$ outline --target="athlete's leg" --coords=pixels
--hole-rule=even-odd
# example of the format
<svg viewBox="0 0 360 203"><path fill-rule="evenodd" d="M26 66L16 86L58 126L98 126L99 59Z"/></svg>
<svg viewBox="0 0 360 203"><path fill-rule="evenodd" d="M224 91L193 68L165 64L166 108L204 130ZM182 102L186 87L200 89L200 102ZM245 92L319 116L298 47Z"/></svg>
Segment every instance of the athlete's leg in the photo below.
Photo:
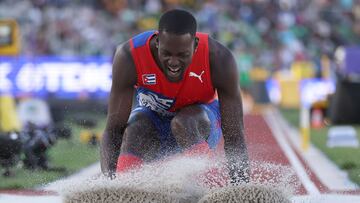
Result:
<svg viewBox="0 0 360 203"><path fill-rule="evenodd" d="M171 123L171 129L172 133L175 138L178 145L183 149L187 149L196 144L202 143L206 141L210 133L211 125L209 118L207 114L203 108L199 105L191 105L180 110L172 120Z"/></svg>
<svg viewBox="0 0 360 203"><path fill-rule="evenodd" d="M209 149L219 150L223 149L223 142L221 126L220 112L219 108L219 104L217 100L216 100L208 104L198 104L194 105L181 109L177 115L172 119L171 124L172 135L174 136L176 140L178 145L183 149L187 149L194 145L202 143L207 142Z"/></svg>
<svg viewBox="0 0 360 203"><path fill-rule="evenodd" d="M214 187L225 186L228 182L228 174L224 164L224 158L225 160L223 141L220 118L219 105L217 100L209 104L201 104L188 107L181 110L172 121L171 125L173 134L178 144L183 150L183 154L187 156L193 156L204 155L215 161L214 163L218 163L208 169L205 173L200 175L201 182L211 188Z"/></svg>
<svg viewBox="0 0 360 203"><path fill-rule="evenodd" d="M154 125L153 121L151 119L151 112L145 108L132 112L127 126L124 132L120 153L117 165L117 171L120 172L126 171L129 169L139 166L142 162L146 162L155 159L158 153L160 148L160 144L158 132Z"/></svg>

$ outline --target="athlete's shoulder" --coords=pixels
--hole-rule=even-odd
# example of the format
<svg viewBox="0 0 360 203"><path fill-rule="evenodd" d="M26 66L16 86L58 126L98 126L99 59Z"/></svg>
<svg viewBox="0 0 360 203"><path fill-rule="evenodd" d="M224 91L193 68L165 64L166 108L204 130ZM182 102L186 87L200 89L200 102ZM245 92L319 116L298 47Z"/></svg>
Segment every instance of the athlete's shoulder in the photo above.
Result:
<svg viewBox="0 0 360 203"><path fill-rule="evenodd" d="M136 83L136 75L135 64L132 57L130 45L130 40L127 41L122 43L117 46L113 59L113 81L119 80L128 81L128 83L132 85Z"/></svg>
<svg viewBox="0 0 360 203"><path fill-rule="evenodd" d="M237 67L234 56L233 56L231 51L221 43L214 39L209 37L209 51L211 76L213 84L215 88L223 87L224 83L228 83L231 79L232 78L237 75Z"/></svg>
<svg viewBox="0 0 360 203"><path fill-rule="evenodd" d="M117 45L113 58L113 60L120 58L122 58L122 60L128 60L126 59L131 60L132 60L131 54L131 50L130 41L129 39L128 41L126 41Z"/></svg>
<svg viewBox="0 0 360 203"><path fill-rule="evenodd" d="M208 42L209 44L210 60L215 60L216 58L216 61L226 60L233 57L231 51L221 43L215 39L209 36Z"/></svg>
<svg viewBox="0 0 360 203"><path fill-rule="evenodd" d="M150 37L157 31L153 30L148 30L150 31L146 31L138 34L133 37L132 40L133 47L136 48L146 45L146 43L149 37Z"/></svg>

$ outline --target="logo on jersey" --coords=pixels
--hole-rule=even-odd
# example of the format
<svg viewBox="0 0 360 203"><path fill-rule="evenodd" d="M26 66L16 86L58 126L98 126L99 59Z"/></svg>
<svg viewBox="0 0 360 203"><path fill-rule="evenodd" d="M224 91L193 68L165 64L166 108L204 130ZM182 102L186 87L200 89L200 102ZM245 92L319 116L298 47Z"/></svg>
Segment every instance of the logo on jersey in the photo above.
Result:
<svg viewBox="0 0 360 203"><path fill-rule="evenodd" d="M156 93L143 88L138 88L137 95L137 99L138 103L140 106L144 106L162 115L169 116L173 115L173 112L168 111L172 106L175 102L175 100L170 98L168 98Z"/></svg>
<svg viewBox="0 0 360 203"><path fill-rule="evenodd" d="M143 83L146 85L155 85L156 83L156 74L143 74L142 77Z"/></svg>
<svg viewBox="0 0 360 203"><path fill-rule="evenodd" d="M204 73L204 69L199 75L194 72L191 72L189 73L189 77L195 77L199 79L201 83L203 83L202 76Z"/></svg>

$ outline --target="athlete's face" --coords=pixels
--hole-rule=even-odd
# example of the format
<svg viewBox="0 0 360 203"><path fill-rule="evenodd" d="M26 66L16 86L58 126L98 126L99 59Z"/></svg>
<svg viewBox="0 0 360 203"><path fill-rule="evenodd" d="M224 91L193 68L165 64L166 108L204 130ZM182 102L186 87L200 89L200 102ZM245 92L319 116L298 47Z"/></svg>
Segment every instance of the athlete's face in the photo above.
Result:
<svg viewBox="0 0 360 203"><path fill-rule="evenodd" d="M169 81L174 82L178 82L182 80L184 73L186 69L190 64L197 45L197 38L188 33L180 35L172 34L165 31L159 33L157 43L158 52L158 56L162 71L163 71Z"/></svg>

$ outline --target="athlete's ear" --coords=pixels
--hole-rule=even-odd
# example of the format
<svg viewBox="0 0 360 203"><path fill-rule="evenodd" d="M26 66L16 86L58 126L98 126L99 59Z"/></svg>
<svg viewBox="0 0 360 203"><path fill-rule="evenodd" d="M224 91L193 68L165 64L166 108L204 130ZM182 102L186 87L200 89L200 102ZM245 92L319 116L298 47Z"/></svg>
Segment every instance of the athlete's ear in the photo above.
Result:
<svg viewBox="0 0 360 203"><path fill-rule="evenodd" d="M195 37L194 41L195 39L194 47L195 45L195 49L196 51L198 46L199 40L199 38L197 37Z"/></svg>

